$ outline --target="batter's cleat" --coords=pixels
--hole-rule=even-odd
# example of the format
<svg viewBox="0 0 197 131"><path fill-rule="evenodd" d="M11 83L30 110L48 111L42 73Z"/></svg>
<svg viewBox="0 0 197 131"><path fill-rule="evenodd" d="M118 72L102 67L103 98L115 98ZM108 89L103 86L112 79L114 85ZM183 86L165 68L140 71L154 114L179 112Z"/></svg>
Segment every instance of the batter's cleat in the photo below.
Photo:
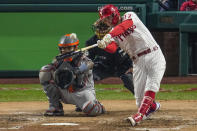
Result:
<svg viewBox="0 0 197 131"><path fill-rule="evenodd" d="M44 116L64 116L64 112L63 109L60 109L50 108L47 110L46 111L44 114Z"/></svg>
<svg viewBox="0 0 197 131"><path fill-rule="evenodd" d="M132 116L127 118L127 121L133 126L135 126L143 120L143 116L139 113L136 114Z"/></svg>
<svg viewBox="0 0 197 131"><path fill-rule="evenodd" d="M152 114L160 109L161 105L159 102L155 102L156 106L156 109L155 110L151 109L149 109L147 113L143 116L143 120L147 120L146 119L150 118L150 117Z"/></svg>
<svg viewBox="0 0 197 131"><path fill-rule="evenodd" d="M82 112L82 109L76 106L75 111L78 112Z"/></svg>

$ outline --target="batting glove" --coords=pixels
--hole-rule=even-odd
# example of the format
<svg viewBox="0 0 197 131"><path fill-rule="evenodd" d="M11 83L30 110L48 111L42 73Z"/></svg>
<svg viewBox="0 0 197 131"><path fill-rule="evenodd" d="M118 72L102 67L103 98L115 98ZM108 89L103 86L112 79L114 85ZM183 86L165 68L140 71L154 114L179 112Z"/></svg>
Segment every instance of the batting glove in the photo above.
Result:
<svg viewBox="0 0 197 131"><path fill-rule="evenodd" d="M107 45L106 44L103 40L98 40L97 43L99 48L104 49L105 49Z"/></svg>
<svg viewBox="0 0 197 131"><path fill-rule="evenodd" d="M106 44L107 45L111 43L113 40L114 42L114 40L110 34L106 34L103 38L103 40Z"/></svg>

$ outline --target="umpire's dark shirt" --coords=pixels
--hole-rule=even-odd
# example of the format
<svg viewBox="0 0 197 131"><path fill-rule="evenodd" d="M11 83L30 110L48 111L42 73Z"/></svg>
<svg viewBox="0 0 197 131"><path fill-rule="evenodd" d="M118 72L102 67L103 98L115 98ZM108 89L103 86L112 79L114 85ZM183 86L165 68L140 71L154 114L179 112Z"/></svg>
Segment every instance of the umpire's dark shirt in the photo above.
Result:
<svg viewBox="0 0 197 131"><path fill-rule="evenodd" d="M102 63L103 67L104 65L107 71L108 69L114 71L112 70L117 70L122 63L126 64L125 66L129 67L128 68L128 70L131 66L132 68L132 62L128 55L119 48L118 48L116 52L112 54L113 53L109 53L104 50L97 47L93 48L89 50L89 54L88 57L95 63ZM96 35L95 35L90 38L90 39L86 41L86 46L89 46L97 43L97 40L99 40Z"/></svg>

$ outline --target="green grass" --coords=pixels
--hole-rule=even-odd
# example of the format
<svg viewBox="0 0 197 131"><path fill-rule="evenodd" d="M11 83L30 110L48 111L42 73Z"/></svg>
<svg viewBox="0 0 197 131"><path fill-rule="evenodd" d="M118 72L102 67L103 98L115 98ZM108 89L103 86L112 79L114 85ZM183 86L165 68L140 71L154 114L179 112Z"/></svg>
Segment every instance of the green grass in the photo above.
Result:
<svg viewBox="0 0 197 131"><path fill-rule="evenodd" d="M47 99L43 91L42 92L42 88L41 85L37 84L0 84L0 101L6 102L9 101L40 101L47 100Z"/></svg>
<svg viewBox="0 0 197 131"><path fill-rule="evenodd" d="M160 91L157 95L157 99L170 100L168 99L183 100L197 100L197 90L192 90L189 89L195 88L197 89L197 84L164 84L166 85L161 85L161 89L169 90L168 92L164 92ZM184 91L186 90L190 90L190 91ZM169 92L170 91L172 92Z"/></svg>
<svg viewBox="0 0 197 131"><path fill-rule="evenodd" d="M121 100L130 99L134 99L134 96L122 85L110 85L99 84L95 85L97 99L102 100L102 99L107 100Z"/></svg>
<svg viewBox="0 0 197 131"><path fill-rule="evenodd" d="M47 101L47 99L43 91L42 90L42 86L38 84L0 84L0 102L17 101ZM184 90L189 90L193 88L197 88L197 84L164 84L166 85L161 85L161 89L163 89L158 93L157 94L157 99L164 100L197 100L197 90L187 91ZM127 89L122 86L124 85L110 85L98 84L96 85L95 86L97 99L102 100L121 100L134 99L134 97Z"/></svg>

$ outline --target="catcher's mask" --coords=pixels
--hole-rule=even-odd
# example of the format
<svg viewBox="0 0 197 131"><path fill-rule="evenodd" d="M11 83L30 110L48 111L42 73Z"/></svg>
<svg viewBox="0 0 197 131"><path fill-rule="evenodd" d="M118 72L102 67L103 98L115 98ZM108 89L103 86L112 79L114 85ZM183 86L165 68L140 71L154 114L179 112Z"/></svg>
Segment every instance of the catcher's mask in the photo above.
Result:
<svg viewBox="0 0 197 131"><path fill-rule="evenodd" d="M57 85L58 86L63 89L65 89L69 87L73 82L74 78L73 72L71 70L67 69L63 69L61 70L62 69L58 70L55 72L55 82Z"/></svg>
<svg viewBox="0 0 197 131"><path fill-rule="evenodd" d="M98 39L102 39L112 28L113 27L109 26L99 19L92 25L92 30L94 31L98 38Z"/></svg>
<svg viewBox="0 0 197 131"><path fill-rule="evenodd" d="M79 41L75 33L70 33L72 34L67 34L62 37L61 38L58 45L61 55L62 54L68 53L74 51L78 49Z"/></svg>

